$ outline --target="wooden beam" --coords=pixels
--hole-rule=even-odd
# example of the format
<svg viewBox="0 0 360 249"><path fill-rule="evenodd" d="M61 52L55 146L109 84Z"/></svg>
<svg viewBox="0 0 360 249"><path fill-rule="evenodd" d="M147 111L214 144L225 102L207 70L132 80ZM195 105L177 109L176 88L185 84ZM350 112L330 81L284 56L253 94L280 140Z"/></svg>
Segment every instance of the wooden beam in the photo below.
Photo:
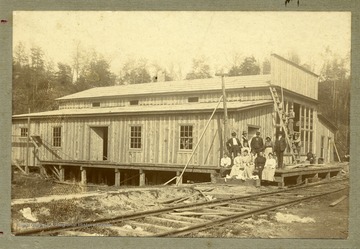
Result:
<svg viewBox="0 0 360 249"><path fill-rule="evenodd" d="M65 179L65 168L63 166L59 166L59 171L60 181L64 181Z"/></svg>
<svg viewBox="0 0 360 249"><path fill-rule="evenodd" d="M335 144L335 142L333 142L334 147L339 161L340 163L341 161L337 148Z"/></svg>
<svg viewBox="0 0 360 249"><path fill-rule="evenodd" d="M121 174L119 169L115 169L115 186L118 186L116 187L120 186L120 180Z"/></svg>
<svg viewBox="0 0 360 249"><path fill-rule="evenodd" d="M183 178L180 171L177 171L176 174L176 179L177 185L182 185L183 181Z"/></svg>
<svg viewBox="0 0 360 249"><path fill-rule="evenodd" d="M81 172L81 184L85 185L86 183L87 185L87 178L86 169L83 167L80 168Z"/></svg>
<svg viewBox="0 0 360 249"><path fill-rule="evenodd" d="M13 162L13 166L14 164L22 173L27 175L28 173L24 170L22 169L20 165L16 162Z"/></svg>
<svg viewBox="0 0 360 249"><path fill-rule="evenodd" d="M223 98L223 96L221 96L215 108L206 125L204 128L202 133L199 139L199 140L196 145L192 152L192 153L187 162L181 173L179 178L181 178L189 164L192 158L200 143L209 125L211 120L215 113L220 103ZM177 181L176 185L180 184L179 183L179 181Z"/></svg>
<svg viewBox="0 0 360 249"><path fill-rule="evenodd" d="M342 201L346 199L348 196L345 195L343 196L330 204L329 206L332 207L336 206L338 204Z"/></svg>
<svg viewBox="0 0 360 249"><path fill-rule="evenodd" d="M29 155L30 155L29 151L30 147L29 149L30 139L30 116L28 116L27 121L27 135L26 152L26 163L25 170L27 175L29 172ZM30 112L30 107L28 110L29 114Z"/></svg>
<svg viewBox="0 0 360 249"><path fill-rule="evenodd" d="M145 174L143 169L140 169L139 172L139 176L140 174L139 179L139 186L145 186Z"/></svg>

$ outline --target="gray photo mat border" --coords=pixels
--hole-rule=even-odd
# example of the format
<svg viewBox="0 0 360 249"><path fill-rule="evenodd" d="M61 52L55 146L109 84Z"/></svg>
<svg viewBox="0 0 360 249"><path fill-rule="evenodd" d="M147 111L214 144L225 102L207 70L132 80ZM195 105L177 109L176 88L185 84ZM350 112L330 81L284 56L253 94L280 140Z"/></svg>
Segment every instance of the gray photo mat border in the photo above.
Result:
<svg viewBox="0 0 360 249"><path fill-rule="evenodd" d="M239 248L243 247L250 248L356 248L359 235L359 217L358 212L359 199L358 195L359 183L357 179L359 168L356 164L360 161L357 149L360 145L358 139L360 132L360 109L355 107L360 106L360 86L359 82L360 56L360 0L300 0L300 7L296 6L296 0L292 1L286 8L283 0L254 0L206 1L202 0L194 1L155 0L143 1L138 0L132 1L117 1L113 0L105 1L86 0L70 1L39 0L35 1L12 1L0 0L0 19L8 21L0 24L1 39L0 66L1 75L0 80L1 89L0 94L0 158L2 163L0 167L0 211L0 248L88 248L92 246L99 248L185 248ZM350 189L349 236L347 240L335 239L260 239L186 238L147 238L113 237L17 237L11 235L11 174L9 165L11 164L11 139L12 55L12 11L39 11L43 10L66 11L82 10L87 11L132 11L136 10L149 11L232 11L351 11L351 77L351 87L350 134L351 138Z"/></svg>

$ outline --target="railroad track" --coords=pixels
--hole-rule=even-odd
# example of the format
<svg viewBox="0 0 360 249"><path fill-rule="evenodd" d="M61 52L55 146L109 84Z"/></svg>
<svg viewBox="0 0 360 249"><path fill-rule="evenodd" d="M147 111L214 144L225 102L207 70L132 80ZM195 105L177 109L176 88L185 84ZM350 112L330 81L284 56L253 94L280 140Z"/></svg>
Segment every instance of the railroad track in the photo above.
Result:
<svg viewBox="0 0 360 249"><path fill-rule="evenodd" d="M175 237L182 236L201 231L217 226L229 223L273 210L280 207L298 203L311 199L342 191L348 188L348 183L346 178L341 180L333 180L269 192L233 198L216 200L205 202L189 204L177 205L171 207L128 214L109 219L101 219L90 221L79 222L75 224L69 224L61 226L56 226L27 230L13 233L17 236L24 235L62 235L65 231L74 230L86 232L99 230L103 232L114 233L118 236L142 236L161 237L170 236Z"/></svg>

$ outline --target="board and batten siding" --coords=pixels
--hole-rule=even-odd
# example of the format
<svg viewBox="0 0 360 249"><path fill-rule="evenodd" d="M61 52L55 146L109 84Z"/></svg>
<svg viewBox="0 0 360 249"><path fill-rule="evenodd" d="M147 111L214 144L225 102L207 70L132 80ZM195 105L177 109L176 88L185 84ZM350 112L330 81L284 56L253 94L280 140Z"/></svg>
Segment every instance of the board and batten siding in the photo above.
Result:
<svg viewBox="0 0 360 249"><path fill-rule="evenodd" d="M318 118L317 128L316 147L317 148L316 153L317 158L320 158L321 154L321 138L324 137L324 163L328 163L334 161L334 140L335 136L334 132L330 129L322 122L320 118Z"/></svg>
<svg viewBox="0 0 360 249"><path fill-rule="evenodd" d="M124 107L130 105L130 100L139 100L139 105L142 106L165 105L179 105L188 103L188 97L199 97L199 103L216 103L219 99L223 92L219 91L218 92L208 93L178 94L180 95L162 95L150 97L142 96L130 98L113 98L103 99L99 98L91 100L92 99L82 100L68 100L60 102L59 109L86 109L91 108L114 107ZM231 102L234 101L267 100L271 100L271 96L269 90L265 89L254 89L252 90L245 89L241 90L227 90L227 101ZM92 103L100 103L100 107L92 107Z"/></svg>
<svg viewBox="0 0 360 249"><path fill-rule="evenodd" d="M279 86L314 99L318 100L318 76L301 68L300 66L296 66L288 61L276 55L271 55L271 84Z"/></svg>
<svg viewBox="0 0 360 249"><path fill-rule="evenodd" d="M91 141L92 128L97 129L103 127L108 127L108 161L119 163L182 164L186 164L193 150L180 150L180 125L193 125L193 149L199 140L211 114L211 112L197 114L145 115L98 117L50 119L35 119L31 121L31 134L39 135L48 149L41 145L41 153L40 157L44 160L56 160L53 150L64 160L92 160L90 147L95 145ZM218 112L213 117L190 163L196 165L218 166L223 144L222 138L223 134L223 112ZM247 129L248 125L254 125L259 127L262 134L270 135L272 131L272 106L239 111L229 111L229 126L227 138L230 138L231 131L236 130L240 136L242 130ZM140 149L130 149L130 132L131 126L141 126L142 144ZM52 145L52 139L53 127L62 127L62 142L61 147L55 149ZM13 145L13 159L20 159L25 157L24 148ZM15 120L13 126L13 133L20 133L20 127L26 126L26 120Z"/></svg>

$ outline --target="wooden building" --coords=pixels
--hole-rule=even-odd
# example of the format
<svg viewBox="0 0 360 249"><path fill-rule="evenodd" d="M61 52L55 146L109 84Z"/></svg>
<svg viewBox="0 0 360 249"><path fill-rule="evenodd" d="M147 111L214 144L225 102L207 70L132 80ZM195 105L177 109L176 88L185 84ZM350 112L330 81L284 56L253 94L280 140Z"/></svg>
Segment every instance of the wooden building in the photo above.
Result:
<svg viewBox="0 0 360 249"><path fill-rule="evenodd" d="M271 74L233 77L225 77L229 129L225 135L223 125L224 115L223 106L221 101L222 91L220 78L175 81L93 88L57 99L59 106L58 110L18 115L13 115L13 130L12 155L13 163L34 166L54 166L54 170L63 179L70 178L64 169L70 168L77 169L73 175L84 182L97 182L97 172L89 173L93 168L115 171L118 175L109 183L117 185L131 176L139 173L140 179L136 180L143 184L146 180L150 183L158 183L170 179L172 175L179 175L185 164L189 162L184 181L200 174L213 174L219 163L223 149L224 139L230 138L230 133L234 131L240 135L245 129L250 137L260 130L263 137L268 136L274 138L279 119L274 109L274 101L270 92L270 87L275 87L283 99L286 111L293 105L295 113L295 130L301 133L302 146L301 151L303 157L310 149L328 162L333 160L332 146L328 143L333 140L335 130L327 123L321 122L317 110L318 76L307 70L273 53L271 61ZM214 110L217 106L214 116L209 120ZM204 136L199 139L204 130ZM292 160L289 155L287 161Z"/></svg>

